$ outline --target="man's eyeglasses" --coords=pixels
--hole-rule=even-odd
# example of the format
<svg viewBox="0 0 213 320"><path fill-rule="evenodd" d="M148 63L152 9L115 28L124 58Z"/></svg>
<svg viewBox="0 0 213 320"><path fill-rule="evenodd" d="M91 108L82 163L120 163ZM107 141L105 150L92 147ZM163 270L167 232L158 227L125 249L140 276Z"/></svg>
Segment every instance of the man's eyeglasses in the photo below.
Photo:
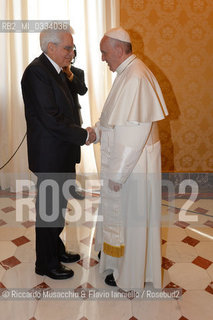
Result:
<svg viewBox="0 0 213 320"><path fill-rule="evenodd" d="M72 52L75 48L75 46L65 46L62 48L68 52L68 53ZM57 43L53 43L57 46L61 46L61 45Z"/></svg>

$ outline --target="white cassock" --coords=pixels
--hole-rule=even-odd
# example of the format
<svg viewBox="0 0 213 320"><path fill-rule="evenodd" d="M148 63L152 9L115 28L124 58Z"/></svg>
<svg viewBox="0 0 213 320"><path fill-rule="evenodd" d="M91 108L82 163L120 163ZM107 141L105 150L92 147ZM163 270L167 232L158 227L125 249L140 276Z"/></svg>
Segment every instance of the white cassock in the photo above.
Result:
<svg viewBox="0 0 213 320"><path fill-rule="evenodd" d="M99 217L103 217L103 222L97 222L95 246L96 251L101 250L100 273L111 268L118 287L126 290L143 288L145 282L152 282L155 288L161 288L161 242L160 231L161 209L161 164L160 143L158 135L157 121L165 118L168 113L160 88L153 74L135 55L131 55L116 69L117 75L103 109L100 119L96 126L97 141L101 141L101 178L103 184L101 190L101 202L99 208ZM109 179L123 185L119 192L111 191L108 186Z"/></svg>

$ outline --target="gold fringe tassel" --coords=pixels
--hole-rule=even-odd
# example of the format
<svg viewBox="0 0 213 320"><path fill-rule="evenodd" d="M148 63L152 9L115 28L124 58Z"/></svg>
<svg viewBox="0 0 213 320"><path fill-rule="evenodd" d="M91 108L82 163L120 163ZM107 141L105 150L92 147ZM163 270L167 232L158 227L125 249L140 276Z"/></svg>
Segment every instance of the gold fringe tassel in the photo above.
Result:
<svg viewBox="0 0 213 320"><path fill-rule="evenodd" d="M124 256L124 250L125 246L123 245L119 246L121 247L115 246L113 246L105 242L104 241L103 248L104 253L113 257L117 257L118 258Z"/></svg>

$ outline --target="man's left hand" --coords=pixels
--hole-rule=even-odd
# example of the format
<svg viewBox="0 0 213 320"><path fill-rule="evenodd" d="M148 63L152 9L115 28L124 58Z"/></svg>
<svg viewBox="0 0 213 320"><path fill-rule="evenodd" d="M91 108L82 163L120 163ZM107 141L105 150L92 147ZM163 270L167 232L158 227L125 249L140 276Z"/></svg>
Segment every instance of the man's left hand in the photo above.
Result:
<svg viewBox="0 0 213 320"><path fill-rule="evenodd" d="M68 78L71 76L72 76L72 71L70 70L70 66L66 66L62 68L64 73L66 74Z"/></svg>

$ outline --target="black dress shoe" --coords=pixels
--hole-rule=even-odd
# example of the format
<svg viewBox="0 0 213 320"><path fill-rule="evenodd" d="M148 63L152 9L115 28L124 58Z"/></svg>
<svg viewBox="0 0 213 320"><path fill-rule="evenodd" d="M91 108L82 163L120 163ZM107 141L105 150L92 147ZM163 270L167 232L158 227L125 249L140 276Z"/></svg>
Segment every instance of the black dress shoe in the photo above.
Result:
<svg viewBox="0 0 213 320"><path fill-rule="evenodd" d="M60 262L67 263L72 263L76 262L80 260L80 255L78 254L74 254L70 252L67 252L63 253L61 256L60 254L59 260Z"/></svg>
<svg viewBox="0 0 213 320"><path fill-rule="evenodd" d="M53 279L59 280L66 279L73 277L74 273L72 270L61 264L56 268L44 271L36 267L35 272L36 274L41 275L45 275Z"/></svg>
<svg viewBox="0 0 213 320"><path fill-rule="evenodd" d="M108 274L110 275L106 276L105 281L106 284L110 286L117 286L117 285L114 278L113 274Z"/></svg>
<svg viewBox="0 0 213 320"><path fill-rule="evenodd" d="M70 192L73 197L74 198L78 200L84 200L85 198L85 196L79 192L75 190L77 189L73 186L70 187Z"/></svg>
<svg viewBox="0 0 213 320"><path fill-rule="evenodd" d="M98 255L99 261L101 257L101 251L99 251Z"/></svg>

